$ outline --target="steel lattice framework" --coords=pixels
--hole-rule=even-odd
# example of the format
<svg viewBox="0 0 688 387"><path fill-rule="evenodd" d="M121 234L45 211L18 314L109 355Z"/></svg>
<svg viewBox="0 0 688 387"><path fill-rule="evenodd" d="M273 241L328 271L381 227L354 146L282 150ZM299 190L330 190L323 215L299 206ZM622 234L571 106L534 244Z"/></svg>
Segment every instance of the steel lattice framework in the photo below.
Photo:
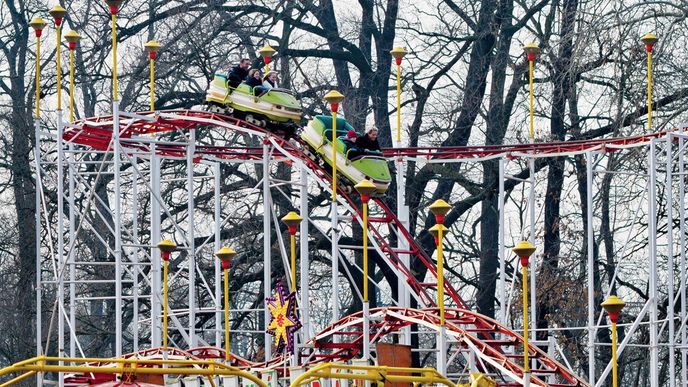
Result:
<svg viewBox="0 0 688 387"><path fill-rule="evenodd" d="M288 272L287 253L282 240L273 195L280 195L301 213L299 296L304 327L300 340L299 360L309 365L322 360L351 360L362 351L362 313L340 318L338 286L332 286L331 325L317 334L311 320L313 314L309 290L309 229L332 236L332 283L360 268L351 262L351 251L338 243L342 235L353 229L353 222L361 223L361 213L354 199L342 189L338 194L331 231L310 216L308 196L312 189L327 193L331 186L331 174L303 151L303 144L291 142L235 118L203 111L177 110L132 114L114 110L116 114L87 119L53 133L42 132L37 122L36 169L39 183L37 231L47 234L48 246L38 246L38 317L43 305L52 305L58 329L45 335L38 329L38 343L57 335L60 356L84 354L83 345L88 335L79 332L80 318L103 306L116 315L114 357L122 357L125 346L141 356L154 356L139 349L161 346L161 276L159 251L154 245L164 226L174 231L183 251L172 278L189 290L185 309L173 310L171 323L180 348L192 348L179 354L188 358L221 358L221 301L219 262L214 261L214 281L205 277L201 269L229 237L221 230L232 214L223 213L222 168L227 165L250 166L263 178L246 194L246 200L259 199L263 210L257 212L263 221L262 293L272 293L272 251L277 248ZM685 134L677 131L619 139L593 140L541 144L442 148L385 148L384 155L395 161L398 185L396 210L389 208L383 199L376 199L369 234L370 244L396 278L398 299L382 298L390 306L370 310L372 343L392 338L410 345L412 335L435 334L439 330L436 306L437 274L433 259L425 253L409 231L409 212L403 192L406 162L447 163L499 159L500 237L500 279L498 289L501 307L498 322L471 311L451 281L444 281L445 292L453 307L447 310L447 336L450 359L461 367L480 370L496 377L501 385L521 385L523 338L504 324L509 320L507 292L504 220L505 180L520 178L507 173L509 161L518 158L534 159L567 155L583 155L587 158L588 200L588 274L594 271L592 203L593 156L630 148L648 148L647 212L656 214L658 197L655 186L665 177L667 202L678 204L680 225L668 233L669 280L679 271L680 292L676 293L672 281L668 286L669 297L681 302L679 317L671 314L661 322L658 313L658 262L665 249L657 244L657 222L664 220L649 216L649 297L620 347L623 352L647 314L649 319L652 386L658 386L659 344L663 336L672 356L682 341L682 373L686 371L685 237L683 220L684 178L674 179L684 173ZM591 363L587 382L556 360L556 343L549 342L547 354L531 343L529 351L533 360L533 384L546 386L602 385L611 366L595 371L595 331L604 325L594 309L595 298L592 275L588 275L588 332ZM287 359L273 356L269 345L265 349L266 362L258 364L235 356L236 365L248 368L283 364ZM77 248L85 234L103 247L104 257L87 256ZM213 203L212 225L195 212L200 191ZM260 307L246 312L255 312L255 329L245 334L255 337L264 329L267 311ZM288 164L297 178L287 182L275 177L275 166ZM426 280L417 280L410 263L419 260L427 270ZM185 219L179 220L169 202L187 202ZM225 146L206 138L206 129L222 134ZM161 197L162 185L178 189L169 197ZM57 212L47 194L57 191ZM665 215L667 227L675 227L671 211ZM103 290L96 295L84 285L100 286ZM283 190L283 186L295 187L298 198ZM384 293L390 291L389 285L374 283ZM531 169L529 185L533 191L535 170ZM122 315L131 316L131 325L122 324ZM151 230L141 230L143 216ZM672 266L677 253L682 267ZM662 176L658 176L658 165L666 166ZM100 270L107 279L93 279ZM531 236L535 220L531 214ZM528 203L533 215L534 201Z"/></svg>

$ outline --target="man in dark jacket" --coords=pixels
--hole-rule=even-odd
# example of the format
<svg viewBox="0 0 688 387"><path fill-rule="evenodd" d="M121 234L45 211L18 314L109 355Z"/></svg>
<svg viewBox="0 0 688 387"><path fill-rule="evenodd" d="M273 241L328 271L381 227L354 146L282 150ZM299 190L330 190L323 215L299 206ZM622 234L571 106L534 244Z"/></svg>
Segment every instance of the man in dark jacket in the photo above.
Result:
<svg viewBox="0 0 688 387"><path fill-rule="evenodd" d="M367 129L365 134L357 138L355 144L359 148L369 152L381 152L381 148L377 139L378 131L376 127L371 127Z"/></svg>
<svg viewBox="0 0 688 387"><path fill-rule="evenodd" d="M236 88L243 81L247 78L248 74L248 70L250 66L250 59L246 58L243 58L238 65L231 68L228 74L227 79L228 86L232 88Z"/></svg>

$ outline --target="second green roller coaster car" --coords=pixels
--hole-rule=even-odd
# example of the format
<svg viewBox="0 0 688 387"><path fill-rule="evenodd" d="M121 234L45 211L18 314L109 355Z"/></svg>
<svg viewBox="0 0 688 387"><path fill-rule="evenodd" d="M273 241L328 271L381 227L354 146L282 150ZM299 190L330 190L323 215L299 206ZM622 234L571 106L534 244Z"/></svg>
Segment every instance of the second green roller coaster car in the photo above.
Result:
<svg viewBox="0 0 688 387"><path fill-rule="evenodd" d="M349 130L355 130L347 121L341 118L337 118L337 139L335 145L337 154L336 163L339 172L355 185L364 179L371 181L375 185L377 195L383 195L388 188L391 180L391 176L387 161L380 152L366 153L358 152L354 149L348 149L345 143L341 140ZM301 139L328 164L332 166L332 117L320 115L309 121L308 125L301 130ZM357 156L352 157L355 152Z"/></svg>

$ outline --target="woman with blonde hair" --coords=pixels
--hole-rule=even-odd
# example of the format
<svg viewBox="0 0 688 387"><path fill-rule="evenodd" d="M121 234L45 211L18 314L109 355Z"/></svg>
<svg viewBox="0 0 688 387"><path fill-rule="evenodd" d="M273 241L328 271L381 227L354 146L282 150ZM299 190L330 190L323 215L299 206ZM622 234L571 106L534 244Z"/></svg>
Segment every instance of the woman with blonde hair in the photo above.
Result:
<svg viewBox="0 0 688 387"><path fill-rule="evenodd" d="M273 71L270 71L263 77L263 81L262 86L266 89L268 90L274 88L278 88L278 85L277 80L278 82L277 72Z"/></svg>

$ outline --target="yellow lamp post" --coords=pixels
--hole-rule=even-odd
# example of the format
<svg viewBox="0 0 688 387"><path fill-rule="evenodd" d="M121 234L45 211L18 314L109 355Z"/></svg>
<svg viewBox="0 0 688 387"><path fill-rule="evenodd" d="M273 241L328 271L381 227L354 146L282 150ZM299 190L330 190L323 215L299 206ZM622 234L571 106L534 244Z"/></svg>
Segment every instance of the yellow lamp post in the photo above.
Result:
<svg viewBox="0 0 688 387"><path fill-rule="evenodd" d="M225 337L225 360L228 364L230 361L230 342L229 303L229 269L232 260L237 253L230 248L224 246L214 254L221 261L224 277L224 317L225 321L224 325Z"/></svg>
<svg viewBox="0 0 688 387"><path fill-rule="evenodd" d="M108 6L111 14L112 23L111 30L112 51L113 59L113 100L116 101L118 100L118 92L117 69L117 45L116 22L116 16L123 1L124 0L105 0L105 2Z"/></svg>
<svg viewBox="0 0 688 387"><path fill-rule="evenodd" d="M521 241L511 250L519 257L522 268L522 288L524 331L523 335L524 339L524 385L528 386L530 382L529 355L529 351L528 302L528 266L530 256L535 252L536 248L527 241Z"/></svg>
<svg viewBox="0 0 688 387"><path fill-rule="evenodd" d="M648 92L647 90L648 97L647 101L648 109L648 130L651 131L652 129L652 58L653 48L657 41L658 41L658 37L650 33L646 33L640 40L645 46L647 54L647 62Z"/></svg>
<svg viewBox="0 0 688 387"><path fill-rule="evenodd" d="M625 302L623 301L615 295L610 295L601 305L608 313L611 321L612 345L612 379L613 387L617 387L618 385L617 342L617 324L619 315L621 311L625 306Z"/></svg>
<svg viewBox="0 0 688 387"><path fill-rule="evenodd" d="M296 247L295 236L297 231L297 227L300 225L303 218L294 212L292 211L282 218L282 221L287 225L290 236L291 267L291 291L294 292L296 291Z"/></svg>
<svg viewBox="0 0 688 387"><path fill-rule="evenodd" d="M150 108L151 112L155 112L154 97L154 91L155 87L154 78L155 71L154 70L154 66L156 55L159 50L162 46L157 42L153 40L147 42L144 46L149 55L150 65Z"/></svg>
<svg viewBox="0 0 688 387"><path fill-rule="evenodd" d="M61 26L63 19L67 12L64 8L59 5L57 5L50 10L49 13L53 18L56 25L57 33L57 46L56 50L57 62L57 110L61 111L62 107L61 100L62 102L61 93L62 88L61 79Z"/></svg>
<svg viewBox="0 0 688 387"><path fill-rule="evenodd" d="M172 252L176 251L177 245L173 242L169 240L163 240L156 245L161 252L161 257L163 261L163 349L167 350L168 336L168 266L170 257Z"/></svg>
<svg viewBox="0 0 688 387"><path fill-rule="evenodd" d="M276 53L276 49L275 51L267 42L264 45L258 52L263 59L265 64L265 73L266 75L269 71L269 65L271 61L272 56Z"/></svg>
<svg viewBox="0 0 688 387"><path fill-rule="evenodd" d="M390 53L395 59L397 70L397 138L397 143L400 143L401 133L401 125L400 104L401 100L400 96L401 88L401 66L402 60L407 53L403 47L397 47L390 51Z"/></svg>
<svg viewBox="0 0 688 387"><path fill-rule="evenodd" d="M40 51L40 38L42 35L42 31L47 24L41 17L35 17L30 21L29 25L34 29L36 38L36 80L35 88L36 98L36 118L39 119L40 117Z"/></svg>
<svg viewBox="0 0 688 387"><path fill-rule="evenodd" d="M336 164L337 154L336 150L337 132L336 125L337 127L337 114L340 102L345 98L342 94L335 90L332 90L323 97L330 104L332 115L332 141L331 139L332 150L332 202L336 201L337 195L336 183L337 177L337 168Z"/></svg>
<svg viewBox="0 0 688 387"><path fill-rule="evenodd" d="M368 283L369 279L368 244L368 205L371 195L376 191L376 187L369 180L365 179L355 185L355 188L361 196L362 206L363 236L363 309L364 322L363 323L363 355L365 359L369 359L370 355L369 311L369 288Z"/></svg>
<svg viewBox="0 0 688 387"><path fill-rule="evenodd" d="M72 123L74 122L74 68L75 52L76 46L79 41L81 37L76 31L71 30L65 34L65 38L69 44L70 56L70 107L69 122Z"/></svg>
<svg viewBox="0 0 688 387"><path fill-rule="evenodd" d="M536 57L540 50L537 44L533 42L526 44L523 48L525 53L526 53L529 64L529 97L530 117L529 136L532 143L534 140L534 122L533 99L533 75L534 61Z"/></svg>
<svg viewBox="0 0 688 387"><path fill-rule="evenodd" d="M437 249L437 274L438 282L437 287L438 307L440 311L440 326L445 326L444 299L444 289L443 266L443 237L448 229L444 225L445 216L452 207L446 201L439 199L429 206L430 211L435 215L436 225L429 230L435 238Z"/></svg>

